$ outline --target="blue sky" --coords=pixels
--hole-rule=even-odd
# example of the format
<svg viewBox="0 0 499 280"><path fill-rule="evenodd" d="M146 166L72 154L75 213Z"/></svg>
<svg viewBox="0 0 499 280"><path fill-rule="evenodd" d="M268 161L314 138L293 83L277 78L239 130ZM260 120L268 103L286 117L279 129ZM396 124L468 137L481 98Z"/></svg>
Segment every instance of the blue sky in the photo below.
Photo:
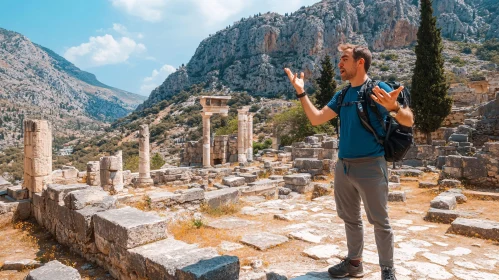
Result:
<svg viewBox="0 0 499 280"><path fill-rule="evenodd" d="M222 29L243 17L270 11L282 14L295 11L302 6L308 6L320 1L316 0L44 0L0 0L0 27L20 33L28 37L33 42L49 48L66 58L82 69L95 74L100 81L111 86L144 95L149 95L150 91L163 82L166 77L182 64L186 64L191 58L200 42L210 34Z"/></svg>

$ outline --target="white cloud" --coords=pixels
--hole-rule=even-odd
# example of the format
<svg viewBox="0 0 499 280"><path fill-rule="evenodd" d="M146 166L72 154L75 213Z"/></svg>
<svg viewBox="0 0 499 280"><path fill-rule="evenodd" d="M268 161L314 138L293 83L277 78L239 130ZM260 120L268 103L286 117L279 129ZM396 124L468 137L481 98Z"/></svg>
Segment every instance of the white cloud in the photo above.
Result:
<svg viewBox="0 0 499 280"><path fill-rule="evenodd" d="M127 61L130 55L144 52L146 48L143 44L134 42L136 41L127 37L123 37L116 41L112 35L107 34L103 36L90 37L88 42L69 48L64 54L64 58L83 68L90 67L122 63Z"/></svg>
<svg viewBox="0 0 499 280"><path fill-rule="evenodd" d="M146 21L155 22L162 20L163 10L167 0L110 0L113 6L123 10L129 14L140 18Z"/></svg>
<svg viewBox="0 0 499 280"><path fill-rule="evenodd" d="M144 95L148 95L151 91L164 82L164 81L168 76L176 71L175 67L171 66L172 65L164 64L166 65L162 66L159 70L155 69L152 71L151 76L144 78L142 84L140 88L140 93Z"/></svg>
<svg viewBox="0 0 499 280"><path fill-rule="evenodd" d="M239 13L246 7L250 4L248 0L204 0L200 1L194 0L195 4L198 8L200 13L204 16L206 20L209 25L225 21L232 16Z"/></svg>
<svg viewBox="0 0 499 280"><path fill-rule="evenodd" d="M113 30L120 34L124 36L128 36L129 33L127 29L124 25L116 23L113 23Z"/></svg>

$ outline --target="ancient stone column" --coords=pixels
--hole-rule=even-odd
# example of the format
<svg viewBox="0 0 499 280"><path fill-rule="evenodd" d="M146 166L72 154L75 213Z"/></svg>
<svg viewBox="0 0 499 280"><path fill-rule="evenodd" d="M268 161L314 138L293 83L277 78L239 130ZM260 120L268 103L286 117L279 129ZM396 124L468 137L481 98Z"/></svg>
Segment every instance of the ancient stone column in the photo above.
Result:
<svg viewBox="0 0 499 280"><path fill-rule="evenodd" d="M109 191L112 193L117 193L122 191L124 186L123 176L122 157L122 151L119 151L113 156L100 157L100 174L101 186L104 190Z"/></svg>
<svg viewBox="0 0 499 280"><path fill-rule="evenodd" d="M246 108L241 108L243 109L238 109L238 161L239 163L243 163L247 162L247 131L248 109Z"/></svg>
<svg viewBox="0 0 499 280"><path fill-rule="evenodd" d="M247 119L248 117L247 124L247 160L250 162L254 161L253 160L253 119L254 113L248 113Z"/></svg>
<svg viewBox="0 0 499 280"><path fill-rule="evenodd" d="M202 112L203 132L203 167L211 167L210 149L211 145L210 125L210 118L212 114L210 113Z"/></svg>
<svg viewBox="0 0 499 280"><path fill-rule="evenodd" d="M100 186L100 162L98 161L91 161L87 163L87 172L86 183L91 186Z"/></svg>
<svg viewBox="0 0 499 280"><path fill-rule="evenodd" d="M139 125L139 177L136 185L139 187L145 187L150 186L154 184L153 180L150 175L150 159L149 132L149 128L147 124Z"/></svg>
<svg viewBox="0 0 499 280"><path fill-rule="evenodd" d="M35 193L41 192L46 185L51 182L52 164L52 142L51 127L48 121L44 120L24 120L24 179L23 188L28 189L30 198Z"/></svg>

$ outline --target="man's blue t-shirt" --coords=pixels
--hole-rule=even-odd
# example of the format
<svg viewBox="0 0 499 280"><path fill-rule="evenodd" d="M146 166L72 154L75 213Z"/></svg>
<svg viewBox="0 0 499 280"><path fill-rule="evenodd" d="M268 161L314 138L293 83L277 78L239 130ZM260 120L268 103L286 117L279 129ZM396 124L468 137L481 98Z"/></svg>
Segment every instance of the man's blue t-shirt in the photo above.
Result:
<svg viewBox="0 0 499 280"><path fill-rule="evenodd" d="M338 158L352 158L375 157L384 156L384 147L377 142L373 134L362 126L361 122L357 113L355 104L350 106L342 106L339 117L341 122L340 129L339 154ZM378 137L384 137L385 132L380 122L373 111L368 109L370 123L377 133ZM343 104L358 100L358 93L362 86L349 88L343 99ZM338 114L337 100L342 91L337 91L327 106ZM376 105L384 120L388 115L388 111L382 106L373 101ZM385 83L379 82L379 87L387 92L391 92L393 89Z"/></svg>

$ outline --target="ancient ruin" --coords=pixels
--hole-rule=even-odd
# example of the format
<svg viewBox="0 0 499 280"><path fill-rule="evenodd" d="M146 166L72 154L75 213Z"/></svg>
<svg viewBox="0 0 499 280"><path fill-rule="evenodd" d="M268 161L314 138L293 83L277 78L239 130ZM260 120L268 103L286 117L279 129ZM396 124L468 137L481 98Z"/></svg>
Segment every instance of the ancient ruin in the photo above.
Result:
<svg viewBox="0 0 499 280"><path fill-rule="evenodd" d="M44 187L47 183L51 182L52 162L52 134L50 125L47 121L41 120L25 120L24 123L24 175L24 179L23 188L27 189L30 197L32 197L33 193L41 192Z"/></svg>
<svg viewBox="0 0 499 280"><path fill-rule="evenodd" d="M139 133L139 176L136 183L138 187L145 187L153 185L153 181L150 175L150 158L149 135L149 126L145 124L140 126Z"/></svg>
<svg viewBox="0 0 499 280"><path fill-rule="evenodd" d="M139 173L123 170L122 152L89 161L83 173L70 165L56 171L51 169L51 135L49 122L37 120L25 120L25 180L23 186L13 186L0 179L0 224L32 217L61 244L108 271L115 279L327 279L327 265L337 262L346 249L342 221L338 218L334 198L334 171L338 157L338 140L333 136L317 134L288 146L262 150L254 154L252 150L253 132L252 116L247 107L238 109L238 134L211 137L210 118L212 114L228 115L227 97L202 96L203 141L185 143L182 166L150 170L149 126L141 125L138 132L139 152ZM432 134L433 142L428 146L424 135L416 134L417 144L388 175L389 185L390 216L396 233L395 263L401 279L416 279L438 275L439 279L499 279L497 272L499 255L490 250L499 239L499 216L493 211L484 211L499 201L499 195L493 191L499 184L499 133L497 115L499 108L496 94L489 102L490 92L481 92L484 99L464 97L456 105L442 127ZM379 271L372 226L367 226L364 262L372 279L377 279ZM79 276L79 272L55 260L29 272L28 279L36 279L41 274ZM15 267L34 268L33 263L5 262L4 269ZM476 94L479 82L472 87L466 86L466 95ZM219 216L209 213L228 211L238 209ZM465 189L469 184L477 190ZM476 262L470 256L480 256Z"/></svg>

